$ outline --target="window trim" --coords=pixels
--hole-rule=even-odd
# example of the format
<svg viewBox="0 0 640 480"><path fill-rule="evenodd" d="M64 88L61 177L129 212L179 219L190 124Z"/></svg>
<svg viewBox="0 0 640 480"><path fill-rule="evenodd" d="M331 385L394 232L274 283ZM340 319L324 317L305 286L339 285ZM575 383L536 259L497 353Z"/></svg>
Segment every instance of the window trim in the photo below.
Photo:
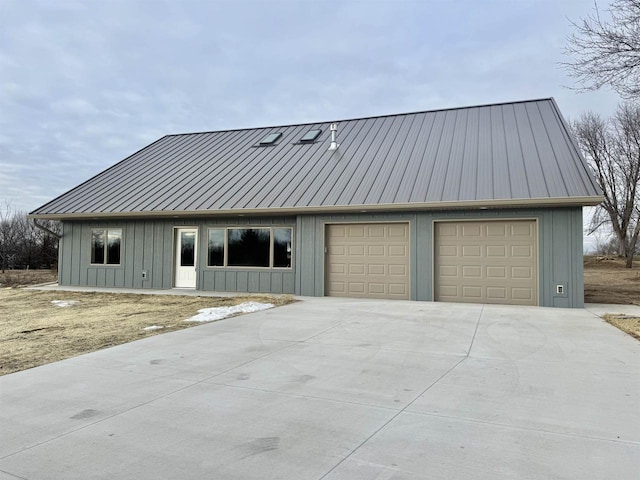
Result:
<svg viewBox="0 0 640 480"><path fill-rule="evenodd" d="M252 270L259 270L292 271L294 267L294 233L295 229L293 226L281 225L228 225L224 226L207 226L206 244L207 260L205 268L209 269ZM228 265L228 231L231 229L269 229L270 233L269 248L269 266L265 267L259 266L244 266ZM287 267L278 267L274 266L274 229L289 229L291 233L291 266ZM223 246L224 250L223 255L223 265L209 265L209 230L224 230Z"/></svg>
<svg viewBox="0 0 640 480"><path fill-rule="evenodd" d="M119 267L123 265L124 235L124 228L120 227L92 227L90 230L90 237L89 260L89 266L115 267ZM110 231L120 231L120 254L119 263L107 263L108 259L108 237ZM105 241L103 263L93 263L92 259L93 241L93 233L99 231L104 234Z"/></svg>

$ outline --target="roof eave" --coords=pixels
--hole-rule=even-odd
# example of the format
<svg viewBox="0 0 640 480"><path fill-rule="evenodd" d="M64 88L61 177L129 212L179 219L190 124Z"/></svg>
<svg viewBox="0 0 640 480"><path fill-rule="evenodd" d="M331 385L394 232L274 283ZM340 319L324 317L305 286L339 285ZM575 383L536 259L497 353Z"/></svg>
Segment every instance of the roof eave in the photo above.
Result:
<svg viewBox="0 0 640 480"><path fill-rule="evenodd" d="M460 210L464 209L479 210L505 208L563 207L578 206L596 206L604 200L603 196L584 196L576 197L521 199L482 200L464 201L447 201L393 204L320 206L283 207L275 208L254 208L182 211L148 211L126 212L92 212L70 213L30 213L27 218L59 220L104 219L111 218L166 218L189 217L218 216L275 215L289 215L323 213L336 213L351 212L364 213L386 211L407 211Z"/></svg>

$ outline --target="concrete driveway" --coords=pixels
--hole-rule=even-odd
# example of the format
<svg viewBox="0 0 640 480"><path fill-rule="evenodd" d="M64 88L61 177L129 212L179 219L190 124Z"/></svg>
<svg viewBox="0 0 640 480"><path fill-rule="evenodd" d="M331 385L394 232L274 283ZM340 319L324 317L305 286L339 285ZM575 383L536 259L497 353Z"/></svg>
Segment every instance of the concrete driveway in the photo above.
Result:
<svg viewBox="0 0 640 480"><path fill-rule="evenodd" d="M584 310L407 302L364 301L326 298L306 298L299 303L150 338L0 378L0 479L57 479L475 479L638 479L640 472L640 343Z"/></svg>

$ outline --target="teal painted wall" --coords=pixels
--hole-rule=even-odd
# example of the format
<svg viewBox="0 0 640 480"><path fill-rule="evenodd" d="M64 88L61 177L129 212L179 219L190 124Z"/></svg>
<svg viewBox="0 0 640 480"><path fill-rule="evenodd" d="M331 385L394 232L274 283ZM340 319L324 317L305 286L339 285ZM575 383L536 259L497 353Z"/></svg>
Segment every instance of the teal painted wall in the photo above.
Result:
<svg viewBox="0 0 640 480"><path fill-rule="evenodd" d="M558 307L582 307L584 297L582 251L582 209L577 207L566 208L485 210L371 214L305 215L282 217L244 217L112 221L80 221L64 222L59 265L59 282L63 285L81 285L105 287L144 288L167 289L173 286L173 274L174 227L193 226L199 228L199 244L197 289L212 291L293 293L308 296L324 296L324 233L326 224L336 222L370 222L401 221L410 223L411 256L410 275L412 299L426 301L433 300L433 221L446 220L523 218L536 219L538 224L539 296L540 305ZM292 269L250 269L206 267L207 228L218 226L262 226L290 226L294 228L294 256ZM90 266L90 229L105 227L123 228L122 266ZM564 285L564 294L556 294L556 285ZM147 280L142 280L142 271L147 271Z"/></svg>
<svg viewBox="0 0 640 480"><path fill-rule="evenodd" d="M207 267L207 228L219 226L287 226L295 229L295 217L235 217L231 218L216 218L107 221L80 221L64 222L59 267L59 281L61 285L161 289L172 289L174 278L174 228L184 226L199 228L197 288L201 290L218 291L294 293L296 263L294 258L292 269L264 269ZM90 240L91 228L122 228L121 266L90 265ZM147 272L147 279L142 278L142 271Z"/></svg>
<svg viewBox="0 0 640 480"><path fill-rule="evenodd" d="M433 301L433 222L440 220L453 220L523 218L538 220L539 302L541 306L566 307L584 307L582 248L582 209L578 207L566 208L478 210L472 211L438 211L403 214L304 215L297 218L298 244L296 251L298 260L296 284L296 295L322 296L324 292L324 232L326 223L349 222L407 221L410 225L411 245L411 298L415 300ZM556 294L556 285L564 285L564 294Z"/></svg>

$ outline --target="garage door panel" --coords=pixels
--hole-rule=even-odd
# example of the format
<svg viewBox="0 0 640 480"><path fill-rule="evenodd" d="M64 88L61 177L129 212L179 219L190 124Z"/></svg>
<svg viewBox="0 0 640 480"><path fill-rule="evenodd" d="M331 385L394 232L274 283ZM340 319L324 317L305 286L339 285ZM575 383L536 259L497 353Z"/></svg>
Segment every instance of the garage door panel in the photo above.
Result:
<svg viewBox="0 0 640 480"><path fill-rule="evenodd" d="M486 295L488 299L493 300L506 301L508 297L507 296L507 288L503 287L486 287Z"/></svg>
<svg viewBox="0 0 640 480"><path fill-rule="evenodd" d="M445 266L440 266L439 269L439 273L440 277L457 277L458 275L458 267L454 265L447 265Z"/></svg>
<svg viewBox="0 0 640 480"><path fill-rule="evenodd" d="M364 275L365 273L365 265L363 264L359 264L353 263L355 264L350 264L348 265L348 269L349 275Z"/></svg>
<svg viewBox="0 0 640 480"><path fill-rule="evenodd" d="M465 224L467 225L462 225L462 236L465 237L480 237L481 233L481 225L479 224Z"/></svg>
<svg viewBox="0 0 640 480"><path fill-rule="evenodd" d="M364 238L365 236L365 227L363 226L350 226L348 229L348 234L350 238Z"/></svg>
<svg viewBox="0 0 640 480"><path fill-rule="evenodd" d="M367 231L369 239L370 238L383 238L386 236L384 227L376 225L375 226L371 226L367 227Z"/></svg>
<svg viewBox="0 0 640 480"><path fill-rule="evenodd" d="M456 245L443 245L438 247L438 253L440 256L457 257L458 255L458 250Z"/></svg>
<svg viewBox="0 0 640 480"><path fill-rule="evenodd" d="M528 266L519 266L517 267L511 267L511 279L533 279L533 269Z"/></svg>
<svg viewBox="0 0 640 480"><path fill-rule="evenodd" d="M442 301L479 302L536 305L538 295L537 238L536 222L531 220L498 221L440 222L435 224L434 266L435 276L434 299ZM480 236L474 235L479 232Z"/></svg>
<svg viewBox="0 0 640 480"><path fill-rule="evenodd" d="M486 230L486 236L494 236L505 237L507 230L507 225L500 223L496 223L494 224L488 224L485 226Z"/></svg>
<svg viewBox="0 0 640 480"><path fill-rule="evenodd" d="M402 298L408 297L409 293L408 289L408 285L403 283L401 284L390 283L388 286L389 290L389 294L395 296L400 297L404 297Z"/></svg>
<svg viewBox="0 0 640 480"><path fill-rule="evenodd" d="M393 257L407 257L408 255L408 247L404 245L389 245L388 248L388 256Z"/></svg>
<svg viewBox="0 0 640 480"><path fill-rule="evenodd" d="M469 266L466 265L462 266L462 277L466 279L471 278L481 278L482 276L482 267L480 266L475 266L473 265Z"/></svg>
<svg viewBox="0 0 640 480"><path fill-rule="evenodd" d="M506 257L507 249L505 245L487 245L486 248L486 256L489 257Z"/></svg>
<svg viewBox="0 0 640 480"><path fill-rule="evenodd" d="M511 248L511 256L514 257L528 258L532 258L533 253L531 247L527 245L513 245Z"/></svg>
<svg viewBox="0 0 640 480"><path fill-rule="evenodd" d="M374 223L376 224L327 225L326 240L327 251L326 262L326 295L380 298L410 298L409 281L409 223L395 224ZM333 231L345 232L343 236ZM336 269L334 265L343 265ZM333 289L334 284L339 289Z"/></svg>
<svg viewBox="0 0 640 480"><path fill-rule="evenodd" d="M375 264L369 264L368 267L368 271L369 275L385 275L385 265Z"/></svg>
<svg viewBox="0 0 640 480"><path fill-rule="evenodd" d="M507 266L486 266L486 279L507 279Z"/></svg>
<svg viewBox="0 0 640 480"><path fill-rule="evenodd" d="M523 223L515 224L510 225L511 231L511 236L518 237L523 236L530 237L530 238L534 236L534 229L535 225L530 223L529 224Z"/></svg>

